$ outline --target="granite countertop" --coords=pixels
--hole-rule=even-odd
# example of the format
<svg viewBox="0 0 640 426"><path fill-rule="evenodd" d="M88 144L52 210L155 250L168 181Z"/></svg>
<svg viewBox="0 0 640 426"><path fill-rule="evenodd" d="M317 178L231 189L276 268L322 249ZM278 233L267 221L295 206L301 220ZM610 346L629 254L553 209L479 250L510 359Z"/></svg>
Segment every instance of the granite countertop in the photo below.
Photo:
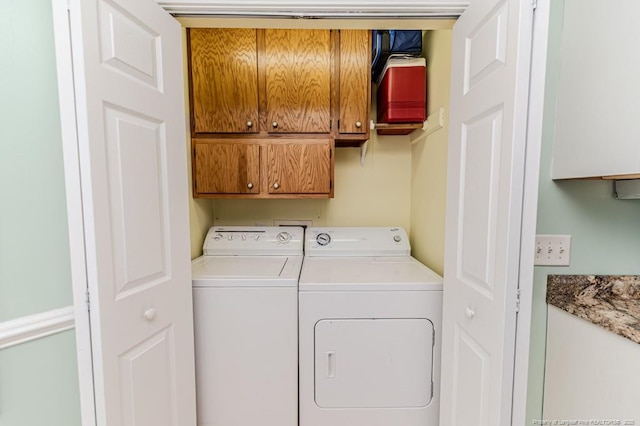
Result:
<svg viewBox="0 0 640 426"><path fill-rule="evenodd" d="M547 303L548 303L640 344L640 276L604 275L549 275L547 281Z"/></svg>

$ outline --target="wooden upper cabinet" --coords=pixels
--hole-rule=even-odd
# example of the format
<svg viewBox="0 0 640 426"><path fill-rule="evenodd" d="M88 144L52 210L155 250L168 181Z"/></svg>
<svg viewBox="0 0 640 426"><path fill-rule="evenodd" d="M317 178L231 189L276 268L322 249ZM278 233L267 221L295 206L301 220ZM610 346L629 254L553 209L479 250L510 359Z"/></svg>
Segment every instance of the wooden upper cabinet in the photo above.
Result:
<svg viewBox="0 0 640 426"><path fill-rule="evenodd" d="M260 192L260 145L252 144L229 142L230 143L194 143L194 191L195 195L204 194L256 194Z"/></svg>
<svg viewBox="0 0 640 426"><path fill-rule="evenodd" d="M331 32L327 30L294 30L266 29L265 34L265 59L266 119L267 131L271 133L331 133L331 83L332 65Z"/></svg>
<svg viewBox="0 0 640 426"><path fill-rule="evenodd" d="M332 190L332 183L333 173L332 160L333 140L319 140L315 143L275 143L267 146L267 178L269 194L330 194Z"/></svg>
<svg viewBox="0 0 640 426"><path fill-rule="evenodd" d="M189 30L192 110L192 125L194 133L255 133L259 131L258 120L258 88L257 29L227 29L193 28Z"/></svg>
<svg viewBox="0 0 640 426"><path fill-rule="evenodd" d="M370 31L362 30L340 30L339 43L339 134L350 134L369 135L369 121L371 81L370 71L371 55L371 46Z"/></svg>

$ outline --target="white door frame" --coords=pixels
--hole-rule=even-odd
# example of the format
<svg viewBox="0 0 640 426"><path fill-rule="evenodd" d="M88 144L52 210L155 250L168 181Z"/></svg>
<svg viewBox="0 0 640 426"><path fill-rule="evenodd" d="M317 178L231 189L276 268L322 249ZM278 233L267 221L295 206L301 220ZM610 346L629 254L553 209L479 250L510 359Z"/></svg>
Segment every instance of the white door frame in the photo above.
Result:
<svg viewBox="0 0 640 426"><path fill-rule="evenodd" d="M88 285L86 261L82 185L80 170L80 157L78 139L74 80L69 9L68 0L52 0L56 60L64 168L72 283L72 291L74 303L75 333L79 381L81 420L83 426L96 426L94 381L88 296Z"/></svg>
<svg viewBox="0 0 640 426"><path fill-rule="evenodd" d="M76 121L75 97L68 4L66 0L52 0L60 105L68 221L71 259L72 282L74 302L81 411L83 426L92 426L96 424L91 346L90 324L88 312L86 262L82 191ZM520 293L520 311L518 316L513 398L512 426L523 426L526 422L526 413L532 303L534 246L536 227L538 188L546 62L546 56L550 0L539 0L534 19L533 50L529 104L529 116L526 153L519 285ZM365 8L353 0L353 4L340 4L353 11ZM406 8L402 13L410 16L412 11ZM250 15L244 10L237 14ZM424 12L416 7L414 13Z"/></svg>
<svg viewBox="0 0 640 426"><path fill-rule="evenodd" d="M523 211L521 237L519 282L520 306L517 319L512 414L512 426L523 426L527 424L526 411L527 407L530 345L533 296L535 241L537 221L540 163L542 140L543 115L546 81L546 73L550 4L551 0L537 0L537 6L534 13L531 68L529 95L529 102L523 199Z"/></svg>

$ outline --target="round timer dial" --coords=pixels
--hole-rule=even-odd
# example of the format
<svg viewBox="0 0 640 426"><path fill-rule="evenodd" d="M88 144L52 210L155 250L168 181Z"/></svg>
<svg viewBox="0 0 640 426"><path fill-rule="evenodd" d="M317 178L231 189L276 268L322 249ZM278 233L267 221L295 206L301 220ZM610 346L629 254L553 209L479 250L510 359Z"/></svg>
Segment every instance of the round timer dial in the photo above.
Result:
<svg viewBox="0 0 640 426"><path fill-rule="evenodd" d="M328 245L331 241L331 238L329 234L325 233L321 233L316 236L316 241L320 246L324 246Z"/></svg>
<svg viewBox="0 0 640 426"><path fill-rule="evenodd" d="M280 232L276 237L277 241L281 243L285 243L291 240L292 238L291 234L287 232Z"/></svg>

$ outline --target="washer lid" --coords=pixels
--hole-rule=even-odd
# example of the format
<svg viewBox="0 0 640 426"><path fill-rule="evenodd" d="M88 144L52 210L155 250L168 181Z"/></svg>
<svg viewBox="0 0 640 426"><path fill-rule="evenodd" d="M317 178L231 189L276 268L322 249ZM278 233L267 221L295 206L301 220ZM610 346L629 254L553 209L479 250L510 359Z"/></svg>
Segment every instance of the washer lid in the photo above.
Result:
<svg viewBox="0 0 640 426"><path fill-rule="evenodd" d="M403 257L305 257L299 284L300 291L321 291L325 290L338 291L387 291L410 290L442 290L442 278L434 272L410 256Z"/></svg>
<svg viewBox="0 0 640 426"><path fill-rule="evenodd" d="M192 262L193 287L207 287L274 286L296 286L302 261L302 256L202 256Z"/></svg>

